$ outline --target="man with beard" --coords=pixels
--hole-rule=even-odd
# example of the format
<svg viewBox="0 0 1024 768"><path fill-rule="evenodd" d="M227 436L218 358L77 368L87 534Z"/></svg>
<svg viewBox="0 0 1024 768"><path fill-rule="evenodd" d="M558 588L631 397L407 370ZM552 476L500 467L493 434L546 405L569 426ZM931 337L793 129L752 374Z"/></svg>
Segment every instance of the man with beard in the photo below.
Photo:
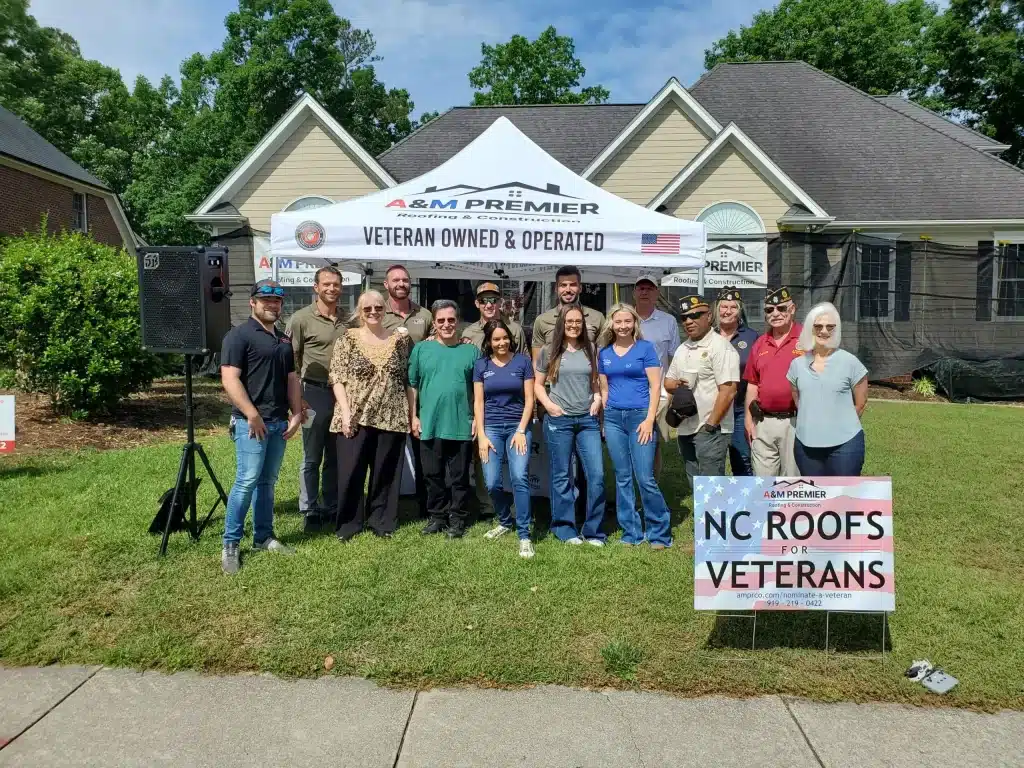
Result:
<svg viewBox="0 0 1024 768"><path fill-rule="evenodd" d="M236 448L236 477L227 502L222 554L222 569L229 574L237 573L241 565L239 547L248 510L252 503L254 528L253 549L293 555L293 550L276 539L273 532L274 490L285 450L285 442L300 428L302 417L301 384L295 370L293 350L289 338L275 327L282 310L284 290L275 280L261 280L254 285L250 295L251 317L226 335L222 344L221 375L224 388L233 405L230 432Z"/></svg>
<svg viewBox="0 0 1024 768"><path fill-rule="evenodd" d="M336 402L329 381L329 370L335 341L346 332L346 316L337 304L342 290L342 274L335 266L319 268L314 277L314 302L293 313L285 333L291 337L295 365L301 381L304 400L315 414L311 425L302 430L303 459L300 465L299 486L299 510L304 516L305 531L318 530L324 521L335 519L338 502L338 480L335 436L329 432ZM321 490L323 503L319 503Z"/></svg>
<svg viewBox="0 0 1024 768"><path fill-rule="evenodd" d="M794 322L796 306L788 287L781 287L766 294L764 309L768 331L754 343L744 374L747 383L745 428L751 448L751 461L754 474L758 476L797 476L799 472L795 459L795 431L797 407L788 378L789 367L795 357L803 355L797 344L803 327Z"/></svg>
<svg viewBox="0 0 1024 768"><path fill-rule="evenodd" d="M557 299L557 306L537 317L533 325L532 352L534 366L536 366L541 348L550 344L558 314L567 306L579 304L582 290L582 278L580 270L574 266L562 266L555 274L555 288ZM602 313L589 307L583 306L584 320L588 337L593 342L601 329L605 319Z"/></svg>
<svg viewBox="0 0 1024 768"><path fill-rule="evenodd" d="M734 424L732 405L740 378L738 353L726 339L712 330L712 317L710 304L701 295L688 295L681 300L681 313L687 338L677 349L666 376L665 389L671 394L681 386L687 386L693 393L698 413L683 420L677 428L677 441L680 453L684 460L686 476L692 491L694 476L724 476L728 449Z"/></svg>
<svg viewBox="0 0 1024 768"><path fill-rule="evenodd" d="M484 327L489 320L502 319L500 304L501 295L499 286L492 282L483 282L477 287L475 304L480 313L480 319L462 329L461 342L473 344L478 350L482 349L484 338ZM493 502L484 482L483 469L479 453L473 452L474 485L479 517L492 517L494 513ZM528 355L526 337L521 325L510 319L505 320L511 334L515 351Z"/></svg>

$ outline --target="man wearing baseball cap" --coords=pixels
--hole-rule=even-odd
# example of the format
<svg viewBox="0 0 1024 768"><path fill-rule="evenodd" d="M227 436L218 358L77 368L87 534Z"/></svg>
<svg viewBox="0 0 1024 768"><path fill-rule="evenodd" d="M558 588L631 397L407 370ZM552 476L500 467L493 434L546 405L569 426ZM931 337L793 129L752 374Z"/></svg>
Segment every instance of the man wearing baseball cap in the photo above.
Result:
<svg viewBox="0 0 1024 768"><path fill-rule="evenodd" d="M492 282L482 282L477 286L475 304L480 313L480 319L464 328L461 333L461 342L473 344L478 350L482 349L484 338L484 327L488 321L501 318L501 294L499 286ZM473 450L474 487L479 517L493 517L495 510L484 480L482 463L478 452ZM516 351L529 355L525 334L520 324L510 319L506 319L515 347Z"/></svg>
<svg viewBox="0 0 1024 768"><path fill-rule="evenodd" d="M247 321L229 331L221 346L221 375L223 386L233 406L229 430L236 449L236 476L227 501L222 554L222 569L229 574L237 573L241 565L239 547L249 506L253 506L253 550L293 555L293 550L276 539L273 532L274 490L285 451L285 442L299 430L303 416L300 380L296 372L290 338L275 326L282 312L284 289L275 280L261 280L254 285L250 294L251 316Z"/></svg>
<svg viewBox="0 0 1024 768"><path fill-rule="evenodd" d="M641 332L644 339L654 344L661 364L663 381L676 350L680 344L679 324L674 316L656 307L660 294L658 278L651 274L642 274L634 283L633 296L635 308L641 319ZM656 423L661 439L657 444L655 463L655 477L659 476L662 463L661 458L661 442L670 439L669 426L664 418L669 404L668 394L663 385Z"/></svg>

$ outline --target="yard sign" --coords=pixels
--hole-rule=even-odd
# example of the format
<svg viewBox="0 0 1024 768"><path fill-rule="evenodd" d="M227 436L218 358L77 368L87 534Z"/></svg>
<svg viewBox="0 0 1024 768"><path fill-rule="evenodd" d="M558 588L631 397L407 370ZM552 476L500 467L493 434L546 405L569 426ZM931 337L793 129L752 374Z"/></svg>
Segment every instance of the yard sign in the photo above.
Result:
<svg viewBox="0 0 1024 768"><path fill-rule="evenodd" d="M695 568L694 607L698 610L773 610L894 611L891 477L821 477L799 478L771 477L698 477L694 479Z"/></svg>
<svg viewBox="0 0 1024 768"><path fill-rule="evenodd" d="M15 397L12 395L0 395L0 453L7 453L14 452L15 448Z"/></svg>

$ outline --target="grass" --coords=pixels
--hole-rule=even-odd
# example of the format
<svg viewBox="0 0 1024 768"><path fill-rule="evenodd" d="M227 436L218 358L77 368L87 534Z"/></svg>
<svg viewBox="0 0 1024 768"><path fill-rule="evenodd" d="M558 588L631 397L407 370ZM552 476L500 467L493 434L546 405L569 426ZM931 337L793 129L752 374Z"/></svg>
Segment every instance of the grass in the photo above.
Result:
<svg viewBox="0 0 1024 768"><path fill-rule="evenodd" d="M1016 440L1024 429L1024 409L871 402L866 415L868 458L865 473L894 477L897 611L890 619L890 652L883 663L878 657L881 623L876 616L832 616L832 635L838 652L824 654L824 614L759 614L757 651L750 652L750 622L692 610L692 518L676 521L676 546L665 552L626 548L572 548L544 538L533 561L518 559L513 537L486 543L481 522L463 541L423 540L416 523L405 524L391 542L364 536L342 546L331 535L304 540L296 511L298 445L289 447L278 491L277 535L299 547L295 558L252 554L234 579L219 574L220 513L198 543L174 533L166 559L156 558L158 539L146 534L159 495L172 483L181 447L171 444L108 452L65 452L2 459L0 473L0 662L7 664L91 663L165 670L264 671L292 677L322 675L325 656L336 659L331 674L356 674L394 685L550 683L659 689L690 695L783 693L825 700L881 700L949 704L979 708L1024 707L1024 535L1020 518L1024 489ZM939 698L901 676L914 658L928 658L962 681L951 693ZM232 444L224 437L203 438L221 479L229 484L233 468ZM669 449L662 484L671 507L682 508L681 467ZM200 496L213 501L207 481Z"/></svg>

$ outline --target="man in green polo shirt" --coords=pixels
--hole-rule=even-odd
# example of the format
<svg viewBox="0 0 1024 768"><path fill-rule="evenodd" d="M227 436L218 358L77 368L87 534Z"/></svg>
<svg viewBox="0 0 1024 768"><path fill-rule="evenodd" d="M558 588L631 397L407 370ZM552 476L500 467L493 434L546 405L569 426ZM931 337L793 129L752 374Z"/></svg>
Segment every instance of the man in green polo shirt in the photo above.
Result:
<svg viewBox="0 0 1024 768"><path fill-rule="evenodd" d="M392 331L400 327L405 327L414 344L422 341L433 334L431 314L429 310L411 301L410 297L411 281L409 273L403 265L392 265L386 272L384 286L389 297L386 303L385 314L382 323L385 328Z"/></svg>
<svg viewBox="0 0 1024 768"><path fill-rule="evenodd" d="M501 298L500 289L494 282L482 282L476 289L476 306L480 312L480 320L465 327L461 330L461 342L472 344L481 351L484 339L484 327L487 322L501 317ZM475 493L480 517L492 517L494 513L493 502L487 490L483 476L482 464L478 452L473 451L473 461ZM521 325L513 320L506 319L515 347L515 351L528 355L526 336Z"/></svg>
<svg viewBox="0 0 1024 768"><path fill-rule="evenodd" d="M301 379L303 399L315 413L312 424L301 431L303 452L299 475L299 510L304 516L304 527L307 532L319 529L325 522L334 520L337 511L338 489L336 441L329 429L334 414L335 400L328 376L335 341L345 333L347 318L338 303L342 290L342 274L335 266L319 268L315 274L313 287L314 301L294 313L287 324L286 335L290 337L297 371Z"/></svg>
<svg viewBox="0 0 1024 768"><path fill-rule="evenodd" d="M574 266L563 266L556 272L555 285L557 304L554 308L538 316L533 324L532 342L534 367L537 366L540 350L550 344L558 314L568 305L578 304L582 289L582 278L580 270ZM603 313L586 306L582 306L587 335L594 342L605 320Z"/></svg>

